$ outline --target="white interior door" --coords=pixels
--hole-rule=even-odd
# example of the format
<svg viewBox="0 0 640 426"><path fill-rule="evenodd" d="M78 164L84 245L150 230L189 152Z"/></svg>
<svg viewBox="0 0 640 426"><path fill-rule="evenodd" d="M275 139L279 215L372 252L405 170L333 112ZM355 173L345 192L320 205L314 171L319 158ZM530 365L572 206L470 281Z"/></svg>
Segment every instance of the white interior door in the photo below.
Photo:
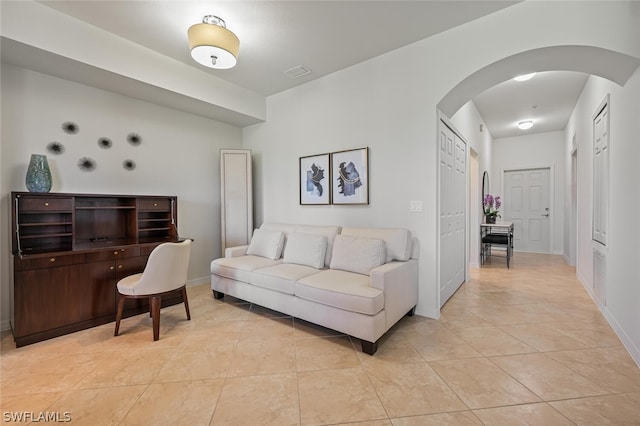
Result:
<svg viewBox="0 0 640 426"><path fill-rule="evenodd" d="M550 168L545 168L535 169L504 171L504 205L503 220L514 222L514 250L527 252L550 253L550 203Z"/></svg>
<svg viewBox="0 0 640 426"><path fill-rule="evenodd" d="M440 187L440 307L448 300L464 281L466 269L465 265L466 257L466 215L467 153L467 147L465 142L452 131L445 123L441 121L439 133Z"/></svg>

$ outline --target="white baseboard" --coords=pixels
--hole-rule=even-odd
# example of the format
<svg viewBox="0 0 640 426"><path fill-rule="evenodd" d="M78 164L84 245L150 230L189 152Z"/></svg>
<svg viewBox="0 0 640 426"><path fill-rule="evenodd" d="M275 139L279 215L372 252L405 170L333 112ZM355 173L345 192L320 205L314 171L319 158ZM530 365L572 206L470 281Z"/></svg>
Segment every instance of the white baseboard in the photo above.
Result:
<svg viewBox="0 0 640 426"><path fill-rule="evenodd" d="M198 278L187 281L186 286L189 287L195 286L207 283L210 283L211 279L211 277L210 276L206 276L204 277Z"/></svg>
<svg viewBox="0 0 640 426"><path fill-rule="evenodd" d="M640 367L640 349L635 344L618 322L615 317L606 307L602 305L596 297L591 286L590 286L577 274L576 274L579 281L582 285L605 318L608 323L621 341L623 345L636 364Z"/></svg>
<svg viewBox="0 0 640 426"><path fill-rule="evenodd" d="M9 320L4 320L0 321L0 331L6 331L11 329Z"/></svg>
<svg viewBox="0 0 640 426"><path fill-rule="evenodd" d="M421 316L434 319L438 319L440 317L440 313L439 312L435 312L431 310L421 310L417 308L415 314Z"/></svg>

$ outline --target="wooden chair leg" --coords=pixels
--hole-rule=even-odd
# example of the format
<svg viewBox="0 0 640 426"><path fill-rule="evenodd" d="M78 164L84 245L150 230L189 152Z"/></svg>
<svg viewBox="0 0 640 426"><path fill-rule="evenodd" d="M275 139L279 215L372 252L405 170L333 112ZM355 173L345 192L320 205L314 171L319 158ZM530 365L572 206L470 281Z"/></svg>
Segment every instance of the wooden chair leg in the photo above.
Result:
<svg viewBox="0 0 640 426"><path fill-rule="evenodd" d="M161 297L156 295L150 297L151 312L153 325L153 340L155 341L159 340L160 313Z"/></svg>
<svg viewBox="0 0 640 426"><path fill-rule="evenodd" d="M186 286L183 286L182 289L182 294L183 300L185 307L187 319L190 320L190 311L189 306L187 293Z"/></svg>
<svg viewBox="0 0 640 426"><path fill-rule="evenodd" d="M118 294L118 304L115 327L114 336L117 336L119 332L119 328L123 310L125 300L125 296L119 293Z"/></svg>

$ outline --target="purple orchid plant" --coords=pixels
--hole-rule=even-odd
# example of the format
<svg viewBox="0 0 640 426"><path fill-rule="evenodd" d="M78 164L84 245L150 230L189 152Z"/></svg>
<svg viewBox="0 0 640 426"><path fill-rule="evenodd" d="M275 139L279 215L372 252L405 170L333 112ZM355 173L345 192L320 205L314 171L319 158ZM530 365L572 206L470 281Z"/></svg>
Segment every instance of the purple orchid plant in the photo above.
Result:
<svg viewBox="0 0 640 426"><path fill-rule="evenodd" d="M487 217L493 217L491 218L501 217L499 213L499 209L501 205L501 200L500 196L494 196L490 194L486 194L483 201L483 205L484 215Z"/></svg>

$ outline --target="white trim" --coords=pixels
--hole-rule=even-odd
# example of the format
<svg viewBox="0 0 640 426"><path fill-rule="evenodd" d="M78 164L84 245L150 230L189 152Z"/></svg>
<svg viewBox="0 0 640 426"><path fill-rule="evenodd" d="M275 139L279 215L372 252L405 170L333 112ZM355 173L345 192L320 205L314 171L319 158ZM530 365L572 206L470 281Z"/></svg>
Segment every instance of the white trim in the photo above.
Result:
<svg viewBox="0 0 640 426"><path fill-rule="evenodd" d="M629 337L622 326L618 322L612 313L604 306L600 302L595 295L592 287L588 285L581 275L575 274L581 284L597 307L603 315L608 324L610 325L614 332L621 341L623 345L636 364L640 367L640 348L636 347L632 338Z"/></svg>

